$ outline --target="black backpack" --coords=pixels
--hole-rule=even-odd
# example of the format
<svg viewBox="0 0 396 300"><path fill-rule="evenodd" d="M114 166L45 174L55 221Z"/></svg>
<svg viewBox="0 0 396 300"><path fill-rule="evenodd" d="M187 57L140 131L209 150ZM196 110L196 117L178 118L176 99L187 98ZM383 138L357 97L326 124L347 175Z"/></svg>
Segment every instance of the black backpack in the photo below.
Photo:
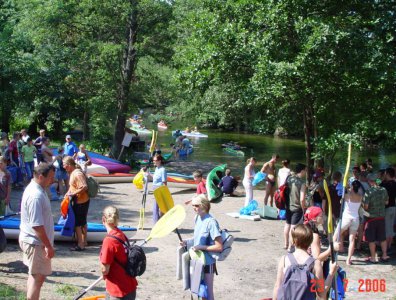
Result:
<svg viewBox="0 0 396 300"><path fill-rule="evenodd" d="M128 238L126 238L126 242L115 236L111 235L107 235L107 236L115 239L121 243L127 251L127 261L126 265L121 264L116 258L115 261L124 268L127 274L132 277L141 276L145 272L146 268L146 257L142 247L138 246L134 244L130 245Z"/></svg>

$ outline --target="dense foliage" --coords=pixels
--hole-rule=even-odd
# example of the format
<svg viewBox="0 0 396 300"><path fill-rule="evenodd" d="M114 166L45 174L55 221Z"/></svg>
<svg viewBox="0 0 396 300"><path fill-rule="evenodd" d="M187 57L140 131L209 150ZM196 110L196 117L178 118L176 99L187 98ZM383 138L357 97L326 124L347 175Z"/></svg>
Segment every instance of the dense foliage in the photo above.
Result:
<svg viewBox="0 0 396 300"><path fill-rule="evenodd" d="M85 138L95 141L100 145L113 144L115 152L119 150L126 118L139 107L152 107L161 117L171 112L202 126L253 131L258 133L271 134L278 128L282 128L291 135L305 136L308 164L315 158L333 159L339 145L351 139L358 145L370 143L393 143L396 139L394 128L396 111L396 41L395 2L387 0L344 1L262 0L194 0L172 1L150 0L109 1L75 0L2 0L0 11L0 71L1 129L6 131L28 127L33 133L44 126L55 136L75 127L83 128Z"/></svg>

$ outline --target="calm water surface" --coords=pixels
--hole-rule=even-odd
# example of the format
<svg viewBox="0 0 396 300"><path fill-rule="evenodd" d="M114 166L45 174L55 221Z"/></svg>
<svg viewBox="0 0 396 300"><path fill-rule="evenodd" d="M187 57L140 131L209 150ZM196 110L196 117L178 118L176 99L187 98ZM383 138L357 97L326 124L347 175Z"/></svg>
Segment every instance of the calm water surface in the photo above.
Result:
<svg viewBox="0 0 396 300"><path fill-rule="evenodd" d="M275 138L272 136L267 136L233 132L224 132L213 130L201 130L202 133L208 134L209 138L189 138L194 146L194 152L185 160L190 161L214 162L220 164L227 163L235 175L242 175L247 158L254 156L258 162L256 169L257 172L264 162L268 161L273 153L278 153L280 156L280 161L287 158L292 161L292 168L296 162L305 163L305 143L300 139L291 139ZM357 163L365 161L369 157L373 159L375 169L384 168L391 164L396 163L396 152L382 149L366 150L361 152L353 149L351 166ZM237 142L244 147L245 157L239 157L229 154L222 149L221 145L230 141ZM169 151L169 144L175 141L171 134L171 129L164 131L160 131L158 135L158 142L165 153ZM344 172L347 155L347 148L340 149L337 157L336 168Z"/></svg>

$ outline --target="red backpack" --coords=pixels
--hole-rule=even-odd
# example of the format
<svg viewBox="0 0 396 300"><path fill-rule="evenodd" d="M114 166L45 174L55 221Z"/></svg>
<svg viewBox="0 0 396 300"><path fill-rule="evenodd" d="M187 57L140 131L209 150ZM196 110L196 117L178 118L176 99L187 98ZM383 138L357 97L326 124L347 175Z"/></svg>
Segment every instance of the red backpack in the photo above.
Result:
<svg viewBox="0 0 396 300"><path fill-rule="evenodd" d="M286 179L285 183L278 188L274 194L275 204L278 209L286 209L286 202L287 204L289 200L289 196L290 190L287 181L289 177L289 175Z"/></svg>

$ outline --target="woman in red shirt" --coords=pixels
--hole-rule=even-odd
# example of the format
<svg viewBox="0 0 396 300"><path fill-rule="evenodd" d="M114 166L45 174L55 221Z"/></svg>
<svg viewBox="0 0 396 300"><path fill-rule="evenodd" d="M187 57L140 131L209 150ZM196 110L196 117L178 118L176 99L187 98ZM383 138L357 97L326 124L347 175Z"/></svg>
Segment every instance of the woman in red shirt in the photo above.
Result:
<svg viewBox="0 0 396 300"><path fill-rule="evenodd" d="M103 241L100 255L101 269L103 275L106 282L106 289L107 295L106 299L114 300L118 299L123 300L135 300L136 296L137 282L136 278L127 274L123 266L125 266L127 261L127 251L123 245L117 240L107 236ZM104 209L102 217L102 221L106 229L108 234L116 237L126 242L127 238L123 232L119 229L117 227L119 220L119 210L113 206L109 206Z"/></svg>

